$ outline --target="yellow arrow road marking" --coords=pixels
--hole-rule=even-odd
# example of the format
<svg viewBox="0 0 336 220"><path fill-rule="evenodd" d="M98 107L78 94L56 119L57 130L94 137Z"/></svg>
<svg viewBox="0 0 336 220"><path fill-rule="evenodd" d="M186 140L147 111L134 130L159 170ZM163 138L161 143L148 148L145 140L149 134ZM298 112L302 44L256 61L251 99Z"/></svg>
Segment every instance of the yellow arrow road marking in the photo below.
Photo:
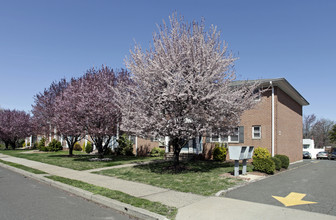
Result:
<svg viewBox="0 0 336 220"><path fill-rule="evenodd" d="M274 198L285 205L286 207L291 206L299 205L310 204L314 204L318 202L315 202L301 200L306 196L306 194L291 192L286 197L272 196Z"/></svg>

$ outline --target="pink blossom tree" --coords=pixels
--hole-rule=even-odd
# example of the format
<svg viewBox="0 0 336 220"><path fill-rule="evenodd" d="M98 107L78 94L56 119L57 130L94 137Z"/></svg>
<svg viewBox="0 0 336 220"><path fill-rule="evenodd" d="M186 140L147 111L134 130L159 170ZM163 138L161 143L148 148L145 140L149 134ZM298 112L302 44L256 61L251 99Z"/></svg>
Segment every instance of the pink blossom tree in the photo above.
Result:
<svg viewBox="0 0 336 220"><path fill-rule="evenodd" d="M230 83L235 79L234 63L235 59L231 53L227 51L227 45L220 40L220 35L215 26L211 26L209 30L205 30L204 21L198 23L194 21L189 24L174 14L169 19L169 26L164 21L162 26L158 26L158 32L153 34L153 44L149 50L143 51L139 45L135 46L134 50L130 52L130 56L125 62L132 75L133 84L125 85L120 85L120 91L116 90L118 104L122 113L122 129L142 135L169 136L174 150L175 165L179 164L179 153L189 139L210 134L227 134L239 124L241 114L246 110L253 107L255 96L259 95L254 92L258 85L244 83L234 86Z"/></svg>
<svg viewBox="0 0 336 220"><path fill-rule="evenodd" d="M14 149L17 147L18 143L19 140L24 138L30 135L31 129L30 119L30 115L23 111L5 109L0 111L0 138L5 144L6 149L8 149L9 145Z"/></svg>
<svg viewBox="0 0 336 220"><path fill-rule="evenodd" d="M43 134L45 135L53 133L54 129L53 125L52 127L51 121L54 116L54 106L56 98L56 97L60 95L63 90L67 87L67 83L65 79L63 79L58 82L53 82L48 89L45 89L43 93L38 93L34 98L34 105L32 105L32 112L33 116L32 119L32 123L34 130L35 134Z"/></svg>
<svg viewBox="0 0 336 220"><path fill-rule="evenodd" d="M77 98L79 101L78 106L81 110L83 128L85 131L91 138L98 150L99 155L102 156L106 153L108 146L113 136L116 136L118 122L121 120L121 114L114 101L114 93L111 88L117 87L118 81L123 80L128 78L128 74L127 71L123 70L115 72L114 70L106 66L103 66L99 69L93 68L87 71L87 73L79 79L79 87L76 89L78 93Z"/></svg>
<svg viewBox="0 0 336 220"><path fill-rule="evenodd" d="M81 81L73 78L67 85L67 86L57 97L56 95L55 101L52 107L53 116L51 118L51 124L56 127L57 134L62 135L65 141L67 142L69 150L69 156L73 156L73 149L76 142L79 141L84 134L85 133L82 124L82 120L84 120L84 110L80 106L81 101L79 97L79 94L81 86Z"/></svg>

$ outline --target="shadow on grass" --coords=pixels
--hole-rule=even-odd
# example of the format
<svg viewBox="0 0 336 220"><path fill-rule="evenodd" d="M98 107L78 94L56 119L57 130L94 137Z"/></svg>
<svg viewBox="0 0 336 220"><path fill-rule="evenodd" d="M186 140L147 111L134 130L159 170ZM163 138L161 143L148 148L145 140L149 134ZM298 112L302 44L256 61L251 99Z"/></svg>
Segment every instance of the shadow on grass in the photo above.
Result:
<svg viewBox="0 0 336 220"><path fill-rule="evenodd" d="M75 154L71 156L67 154L52 154L54 155L49 155L46 157L55 158L73 158L74 161L89 162L96 162L105 163L122 161L125 162L130 161L130 162L134 161L134 163L136 163L143 160L144 161L146 161L147 157L126 156L124 156L106 155L99 161L90 161L90 159L99 158L99 155L78 154ZM104 159L112 159L110 160L102 160Z"/></svg>
<svg viewBox="0 0 336 220"><path fill-rule="evenodd" d="M161 174L181 174L190 173L205 172L209 172L215 169L220 168L227 168L232 167L233 170L234 163L228 162L206 161L198 161L180 162L179 166L176 171L173 161L166 161L168 162L158 163L154 163L143 165L138 165L134 167L134 168L142 170L146 170L154 173Z"/></svg>

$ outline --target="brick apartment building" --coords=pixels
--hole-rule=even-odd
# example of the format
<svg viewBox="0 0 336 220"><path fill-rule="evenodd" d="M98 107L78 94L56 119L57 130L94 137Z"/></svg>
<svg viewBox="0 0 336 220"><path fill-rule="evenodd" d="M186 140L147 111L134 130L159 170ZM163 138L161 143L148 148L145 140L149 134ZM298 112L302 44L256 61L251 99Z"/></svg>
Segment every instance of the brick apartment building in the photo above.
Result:
<svg viewBox="0 0 336 220"><path fill-rule="evenodd" d="M239 126L236 131L235 135L220 137L214 137L202 138L200 147L197 151L202 152L208 157L212 156L210 155L215 142L224 142L231 146L250 146L267 148L272 155L278 154L282 154L286 155L290 158L290 162L294 162L302 160L302 106L310 105L295 88L284 78L279 78L275 79L258 80L261 88L269 88L261 95L260 99L256 100L257 104L254 108L243 113ZM195 143L193 149L189 148L181 151L185 153L195 152Z"/></svg>
<svg viewBox="0 0 336 220"><path fill-rule="evenodd" d="M284 78L271 79L258 80L261 88L268 88L256 102L258 102L254 108L243 113L240 123L235 132L235 135L227 136L206 137L200 138L196 141L195 139L189 141L189 143L181 150L181 154L204 154L206 158L211 158L212 150L216 143L226 143L230 146L250 146L267 148L272 155L278 154L282 154L286 155L290 158L290 162L294 162L302 160L302 106L310 105L295 88ZM147 155L153 147L165 147L167 153L171 150L168 145L169 138L162 138L158 140L150 140L132 136L132 140L134 144L134 153L137 155ZM240 82L236 81L232 83L238 86ZM47 142L51 140L52 137L48 137ZM63 140L63 146L66 147L66 144ZM53 137L59 140L60 137ZM112 142L111 147L115 147ZM83 144L84 140L80 142Z"/></svg>

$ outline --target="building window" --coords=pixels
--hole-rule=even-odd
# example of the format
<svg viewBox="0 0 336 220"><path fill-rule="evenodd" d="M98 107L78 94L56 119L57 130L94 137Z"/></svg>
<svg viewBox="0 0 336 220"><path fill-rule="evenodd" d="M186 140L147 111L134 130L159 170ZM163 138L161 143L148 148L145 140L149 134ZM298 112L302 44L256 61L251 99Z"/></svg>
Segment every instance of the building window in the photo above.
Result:
<svg viewBox="0 0 336 220"><path fill-rule="evenodd" d="M309 145L308 145L304 144L303 147L303 149L307 149L311 146Z"/></svg>
<svg viewBox="0 0 336 220"><path fill-rule="evenodd" d="M257 89L253 91L254 96L255 94L254 101L260 101L261 99L260 89Z"/></svg>
<svg viewBox="0 0 336 220"><path fill-rule="evenodd" d="M235 128L233 134L231 135L215 135L211 136L211 140L209 141L214 142L221 142L234 143L238 143L239 141L239 128Z"/></svg>
<svg viewBox="0 0 336 220"><path fill-rule="evenodd" d="M261 139L261 126L253 126L252 129L252 138L255 139Z"/></svg>

